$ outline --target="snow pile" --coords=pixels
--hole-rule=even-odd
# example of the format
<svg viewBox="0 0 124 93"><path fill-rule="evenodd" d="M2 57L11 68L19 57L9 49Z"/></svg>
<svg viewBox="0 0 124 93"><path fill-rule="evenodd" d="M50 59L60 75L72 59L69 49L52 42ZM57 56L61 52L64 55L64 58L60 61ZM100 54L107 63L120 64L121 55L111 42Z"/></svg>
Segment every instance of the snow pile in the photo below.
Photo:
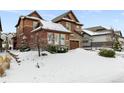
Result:
<svg viewBox="0 0 124 93"><path fill-rule="evenodd" d="M124 81L123 76L124 78L124 64L123 59L124 59L123 55L124 53L118 54L119 55L115 58L107 58L101 57L97 55L97 52L89 51L84 50L79 48L79 49L72 50L67 53L59 54L51 54L47 52L45 53L48 53L48 56L44 56L38 57L38 55L37 51L23 52L14 51L12 52L18 54L21 61L21 63L17 64L14 59L11 64L11 69L6 72L7 74L7 76L2 78L0 78L0 82L122 82ZM37 66L38 64L39 68Z"/></svg>

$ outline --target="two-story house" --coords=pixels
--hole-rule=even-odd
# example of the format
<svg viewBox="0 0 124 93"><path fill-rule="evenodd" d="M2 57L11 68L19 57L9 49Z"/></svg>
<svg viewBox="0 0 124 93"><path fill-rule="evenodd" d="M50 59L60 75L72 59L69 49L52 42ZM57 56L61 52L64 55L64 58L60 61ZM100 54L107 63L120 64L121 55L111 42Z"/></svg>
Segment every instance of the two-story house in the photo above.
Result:
<svg viewBox="0 0 124 93"><path fill-rule="evenodd" d="M83 39L81 33L82 35L82 28L83 24L81 24L79 20L78 20L76 16L72 11L69 11L63 14L58 16L52 20L52 22L59 23L61 24L73 34L70 34L69 45L70 45L70 49L73 49L78 48L83 46Z"/></svg>
<svg viewBox="0 0 124 93"><path fill-rule="evenodd" d="M124 38L121 32L122 31L116 31L114 32L116 36L117 36L119 41L123 48L124 48Z"/></svg>
<svg viewBox="0 0 124 93"><path fill-rule="evenodd" d="M30 48L35 49L38 43L39 45L40 43L40 47L43 48L48 46L49 45L68 46L67 47L69 48L70 46L68 44L69 40L69 36L71 32L65 28L62 24L44 20L36 11L33 11L33 12L26 16L22 16L20 17L16 26L16 32L17 48L18 48L25 42Z"/></svg>

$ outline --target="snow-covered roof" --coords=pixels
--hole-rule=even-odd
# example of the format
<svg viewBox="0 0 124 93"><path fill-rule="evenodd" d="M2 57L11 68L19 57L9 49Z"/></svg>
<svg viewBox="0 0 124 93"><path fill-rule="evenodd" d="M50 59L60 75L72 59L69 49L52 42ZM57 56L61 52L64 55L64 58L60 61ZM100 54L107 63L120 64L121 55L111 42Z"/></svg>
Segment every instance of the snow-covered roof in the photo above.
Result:
<svg viewBox="0 0 124 93"><path fill-rule="evenodd" d="M103 30L107 30L108 29L102 26L93 26L95 27L84 28L87 30L94 31L95 32Z"/></svg>
<svg viewBox="0 0 124 93"><path fill-rule="evenodd" d="M82 31L92 36L95 35L99 35L110 34L111 32L112 31L104 30L106 31L101 31L95 32L88 30L85 29Z"/></svg>
<svg viewBox="0 0 124 93"><path fill-rule="evenodd" d="M58 23L54 23L49 21L48 23L48 21L40 20L43 25L42 28L47 29L49 29L58 31L67 32L71 32L68 30L62 25Z"/></svg>
<svg viewBox="0 0 124 93"><path fill-rule="evenodd" d="M22 18L27 18L35 20L42 20L40 18L31 16L23 16L20 18L24 19Z"/></svg>
<svg viewBox="0 0 124 93"><path fill-rule="evenodd" d="M25 18L28 18L40 21L42 25L33 30L32 32L35 31L42 29L40 28L46 29L58 31L62 32L66 32L70 33L70 31L68 30L62 25L58 23L54 23L51 21L42 20L42 19L35 17L25 16Z"/></svg>
<svg viewBox="0 0 124 93"><path fill-rule="evenodd" d="M73 20L66 18L61 18L68 21L74 22L80 25L82 25L82 24Z"/></svg>

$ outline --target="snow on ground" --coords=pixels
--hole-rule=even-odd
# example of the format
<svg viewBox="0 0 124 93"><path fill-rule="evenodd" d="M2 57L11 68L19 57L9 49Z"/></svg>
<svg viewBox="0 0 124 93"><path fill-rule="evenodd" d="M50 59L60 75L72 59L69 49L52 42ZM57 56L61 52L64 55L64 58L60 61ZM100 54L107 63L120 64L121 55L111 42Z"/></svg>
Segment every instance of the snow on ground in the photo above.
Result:
<svg viewBox="0 0 124 93"><path fill-rule="evenodd" d="M38 57L38 55L37 51L22 52L14 51L10 51L14 53L14 54L18 54L21 61L19 64L13 59L11 63L11 69L6 71L6 76L1 78L0 77L0 82L124 82L124 52L117 53L116 58L107 58L98 56L97 52L93 51L88 51L79 48L79 49L72 50L67 53L59 54L52 54L48 53L48 56L44 56ZM38 63L40 68L37 68L37 65ZM0 55L4 55L2 54L0 54Z"/></svg>

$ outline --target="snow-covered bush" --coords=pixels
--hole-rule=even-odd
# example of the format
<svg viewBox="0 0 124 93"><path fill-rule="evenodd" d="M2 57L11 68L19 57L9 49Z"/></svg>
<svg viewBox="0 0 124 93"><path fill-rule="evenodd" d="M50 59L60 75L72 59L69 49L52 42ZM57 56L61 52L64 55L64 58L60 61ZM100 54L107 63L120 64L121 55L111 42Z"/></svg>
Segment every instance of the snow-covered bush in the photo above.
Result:
<svg viewBox="0 0 124 93"><path fill-rule="evenodd" d="M99 53L100 56L109 57L115 57L115 51L114 50L102 49L101 49Z"/></svg>
<svg viewBox="0 0 124 93"><path fill-rule="evenodd" d="M67 47L57 47L57 53L65 53L69 50L68 49Z"/></svg>
<svg viewBox="0 0 124 93"><path fill-rule="evenodd" d="M68 50L68 48L64 46L60 46L50 45L47 47L47 51L51 53L66 53Z"/></svg>
<svg viewBox="0 0 124 93"><path fill-rule="evenodd" d="M56 53L56 47L52 45L50 45L47 47L47 51L51 53Z"/></svg>

